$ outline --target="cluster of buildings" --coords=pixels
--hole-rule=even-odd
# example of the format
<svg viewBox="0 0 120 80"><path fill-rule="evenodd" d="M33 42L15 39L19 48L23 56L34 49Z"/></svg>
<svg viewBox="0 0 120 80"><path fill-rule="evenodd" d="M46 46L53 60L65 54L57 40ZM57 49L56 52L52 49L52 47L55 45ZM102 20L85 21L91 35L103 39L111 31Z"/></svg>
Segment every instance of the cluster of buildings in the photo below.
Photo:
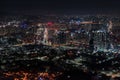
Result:
<svg viewBox="0 0 120 80"><path fill-rule="evenodd" d="M118 77L120 67L119 68L120 62L119 64L120 52L120 34L119 36L120 30L120 17L106 16L88 16L90 15L84 16L85 15L81 16L1 16L0 21L0 64L1 62L0 71L0 75L2 80L11 78L10 77L10 76L5 77L4 73L5 74L10 74L12 77L12 79L18 79L18 77L14 77L14 74L16 74L22 71L22 70L29 71L27 72L20 73L24 76L20 76L20 78L25 78L25 75L22 74L25 73L29 75L37 76L32 74L36 68L39 72L46 72L47 74L57 72L62 74L58 74L63 77L71 80L72 74L70 77L70 74L64 75L66 71L70 71L76 69L81 71L87 75L91 74L90 79L91 80L97 80L94 78L98 78L98 80L101 80L102 77L104 80L109 80L112 78ZM64 79L59 79L57 78L62 78L57 76L50 80L63 80ZM12 74L12 72L10 72L15 70L19 72ZM40 77L37 75L38 78L35 79L41 78L40 80L45 80ZM103 75L108 77L104 78ZM49 80L48 77L47 75L47 79ZM26 77L29 78L28 76ZM118 79L113 79L116 80Z"/></svg>

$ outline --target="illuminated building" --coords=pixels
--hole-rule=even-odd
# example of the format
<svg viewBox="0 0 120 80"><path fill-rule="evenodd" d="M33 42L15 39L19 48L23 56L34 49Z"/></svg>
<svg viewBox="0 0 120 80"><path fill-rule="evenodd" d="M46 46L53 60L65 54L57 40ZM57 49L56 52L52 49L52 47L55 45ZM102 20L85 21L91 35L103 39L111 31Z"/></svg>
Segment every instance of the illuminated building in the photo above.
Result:
<svg viewBox="0 0 120 80"><path fill-rule="evenodd" d="M44 44L48 44L48 29L46 28L44 29L43 42Z"/></svg>

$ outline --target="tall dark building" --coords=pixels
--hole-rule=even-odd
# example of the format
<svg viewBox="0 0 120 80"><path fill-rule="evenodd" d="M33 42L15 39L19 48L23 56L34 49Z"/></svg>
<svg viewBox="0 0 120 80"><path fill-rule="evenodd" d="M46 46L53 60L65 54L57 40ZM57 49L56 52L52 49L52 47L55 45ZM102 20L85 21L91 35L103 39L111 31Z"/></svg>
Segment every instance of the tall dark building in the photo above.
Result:
<svg viewBox="0 0 120 80"><path fill-rule="evenodd" d="M89 48L92 53L94 50L94 41L93 37L92 37L89 42Z"/></svg>
<svg viewBox="0 0 120 80"><path fill-rule="evenodd" d="M58 35L58 43L62 44L66 43L66 34L64 32L60 32Z"/></svg>

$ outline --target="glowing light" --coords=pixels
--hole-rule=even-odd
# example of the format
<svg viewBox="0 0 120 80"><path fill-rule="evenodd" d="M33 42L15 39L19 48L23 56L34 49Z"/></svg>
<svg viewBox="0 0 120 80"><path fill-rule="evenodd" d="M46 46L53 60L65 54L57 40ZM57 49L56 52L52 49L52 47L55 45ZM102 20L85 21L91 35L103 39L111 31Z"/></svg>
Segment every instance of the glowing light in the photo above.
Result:
<svg viewBox="0 0 120 80"><path fill-rule="evenodd" d="M54 24L52 22L48 22L47 24L48 26L52 26Z"/></svg>
<svg viewBox="0 0 120 80"><path fill-rule="evenodd" d="M39 80L43 80L40 76Z"/></svg>
<svg viewBox="0 0 120 80"><path fill-rule="evenodd" d="M38 25L39 27L43 25L41 24L40 22Z"/></svg>
<svg viewBox="0 0 120 80"><path fill-rule="evenodd" d="M20 27L23 28L27 28L27 26L26 22L22 22Z"/></svg>

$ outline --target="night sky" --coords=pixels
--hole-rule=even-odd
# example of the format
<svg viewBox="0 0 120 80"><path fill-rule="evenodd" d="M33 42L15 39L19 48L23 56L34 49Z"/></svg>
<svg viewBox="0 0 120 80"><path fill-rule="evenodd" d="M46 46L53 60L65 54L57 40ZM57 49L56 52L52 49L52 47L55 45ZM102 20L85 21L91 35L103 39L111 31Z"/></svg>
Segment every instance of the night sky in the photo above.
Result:
<svg viewBox="0 0 120 80"><path fill-rule="evenodd" d="M108 12L116 13L120 13L120 1L118 0L78 0L80 1L72 0L4 0L0 2L0 12L17 13L32 13L30 14L41 13L47 12L54 13L67 13L69 12L74 14L75 13L84 12L89 13L93 12L91 13L110 13Z"/></svg>

